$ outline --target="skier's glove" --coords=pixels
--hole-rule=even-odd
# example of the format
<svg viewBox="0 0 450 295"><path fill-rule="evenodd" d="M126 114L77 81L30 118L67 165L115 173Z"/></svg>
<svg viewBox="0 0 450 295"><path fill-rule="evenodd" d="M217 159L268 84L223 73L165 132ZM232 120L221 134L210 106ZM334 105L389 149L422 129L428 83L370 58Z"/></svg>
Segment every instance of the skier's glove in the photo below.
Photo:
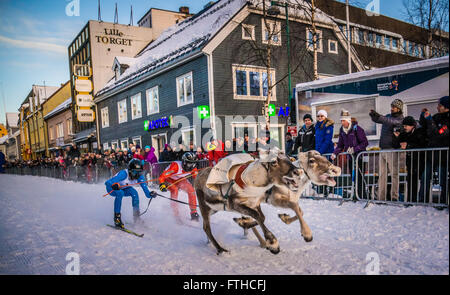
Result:
<svg viewBox="0 0 450 295"><path fill-rule="evenodd" d="M113 185L111 186L113 190L120 190L120 186L119 183L113 183L115 184L111 184Z"/></svg>
<svg viewBox="0 0 450 295"><path fill-rule="evenodd" d="M155 191L151 191L150 193L150 197L153 198L154 198L158 195L157 194Z"/></svg>
<svg viewBox="0 0 450 295"><path fill-rule="evenodd" d="M165 183L161 183L159 187L159 188L161 192L167 192L167 190L168 184L164 182Z"/></svg>

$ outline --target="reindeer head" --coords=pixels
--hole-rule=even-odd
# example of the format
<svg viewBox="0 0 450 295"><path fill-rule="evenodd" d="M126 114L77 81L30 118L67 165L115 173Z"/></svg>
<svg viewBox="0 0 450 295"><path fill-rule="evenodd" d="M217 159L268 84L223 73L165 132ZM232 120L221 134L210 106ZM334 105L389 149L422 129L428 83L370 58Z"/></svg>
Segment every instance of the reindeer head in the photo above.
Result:
<svg viewBox="0 0 450 295"><path fill-rule="evenodd" d="M304 173L302 169L300 169L294 165L288 157L283 152L278 149L273 149L275 150L267 151L261 150L259 154L260 156L260 160L265 167L266 167L269 179L274 185L285 186L293 191L297 191L299 187L299 182Z"/></svg>
<svg viewBox="0 0 450 295"><path fill-rule="evenodd" d="M313 150L314 151L303 152L305 153L299 153L298 160L294 163L297 167L302 168L311 181L313 183L317 185L335 186L337 182L333 179L341 174L341 168L334 165L330 162L318 152Z"/></svg>

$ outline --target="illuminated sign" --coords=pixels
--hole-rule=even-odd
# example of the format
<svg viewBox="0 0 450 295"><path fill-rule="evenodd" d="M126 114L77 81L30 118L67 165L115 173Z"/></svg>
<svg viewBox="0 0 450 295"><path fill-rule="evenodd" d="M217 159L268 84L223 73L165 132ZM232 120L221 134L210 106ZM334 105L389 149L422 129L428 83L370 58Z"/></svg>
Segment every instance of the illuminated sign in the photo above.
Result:
<svg viewBox="0 0 450 295"><path fill-rule="evenodd" d="M199 120L200 119L205 119L210 117L210 110L209 106L205 105L197 107Z"/></svg>
<svg viewBox="0 0 450 295"><path fill-rule="evenodd" d="M147 131L163 128L170 128L172 120L172 119L171 115L170 117L165 117L155 120L151 120L153 121L146 120L144 123L144 130Z"/></svg>

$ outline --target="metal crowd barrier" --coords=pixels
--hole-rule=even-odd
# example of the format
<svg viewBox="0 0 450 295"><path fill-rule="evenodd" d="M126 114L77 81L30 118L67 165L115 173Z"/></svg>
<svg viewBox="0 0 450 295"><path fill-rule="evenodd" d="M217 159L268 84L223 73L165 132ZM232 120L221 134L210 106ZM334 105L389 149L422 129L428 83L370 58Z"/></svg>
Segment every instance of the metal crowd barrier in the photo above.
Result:
<svg viewBox="0 0 450 295"><path fill-rule="evenodd" d="M154 163L150 166L146 176L147 180L154 180L159 178L159 177L167 167L169 167L172 162L166 161L168 162L160 162ZM205 168L209 166L209 160L205 159L203 159L198 161L198 163L197 168L200 169ZM152 187L157 188L159 184L158 183L157 181L152 181L154 182L149 182L149 186L154 186ZM192 182L192 178L188 178L188 180Z"/></svg>
<svg viewBox="0 0 450 295"><path fill-rule="evenodd" d="M354 185L353 185L356 173L355 172L356 167L355 162L354 155L347 153L341 153L333 160L331 160L331 154L323 154L327 159L335 165L341 168L341 175L335 178L336 186L332 187L324 185L320 186L311 183L304 191L301 196L301 198L323 199L338 200L346 201L354 199Z"/></svg>
<svg viewBox="0 0 450 295"><path fill-rule="evenodd" d="M439 207L448 206L449 202L448 180L449 178L449 148L429 148L427 149L391 150L371 151L366 151L359 154L356 161L357 165L357 170L364 172L364 177L356 180L355 185L356 199L378 203L398 203L408 205L423 205Z"/></svg>

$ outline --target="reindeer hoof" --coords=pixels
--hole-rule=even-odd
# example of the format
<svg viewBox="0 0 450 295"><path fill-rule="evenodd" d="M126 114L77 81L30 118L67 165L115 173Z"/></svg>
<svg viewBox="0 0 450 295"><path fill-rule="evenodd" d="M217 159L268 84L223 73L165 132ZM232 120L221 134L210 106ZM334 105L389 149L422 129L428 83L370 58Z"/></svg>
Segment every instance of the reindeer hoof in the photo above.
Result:
<svg viewBox="0 0 450 295"><path fill-rule="evenodd" d="M280 248L273 249L267 248L271 253L276 255L277 254L280 252Z"/></svg>
<svg viewBox="0 0 450 295"><path fill-rule="evenodd" d="M217 255L219 255L223 253L224 252L229 252L229 251L223 248L221 248L217 250Z"/></svg>
<svg viewBox="0 0 450 295"><path fill-rule="evenodd" d="M313 239L312 235L311 237L304 237L304 240L307 242L311 242Z"/></svg>
<svg viewBox="0 0 450 295"><path fill-rule="evenodd" d="M285 223L288 224L288 220L290 217L289 215L285 214L278 214L279 218Z"/></svg>

